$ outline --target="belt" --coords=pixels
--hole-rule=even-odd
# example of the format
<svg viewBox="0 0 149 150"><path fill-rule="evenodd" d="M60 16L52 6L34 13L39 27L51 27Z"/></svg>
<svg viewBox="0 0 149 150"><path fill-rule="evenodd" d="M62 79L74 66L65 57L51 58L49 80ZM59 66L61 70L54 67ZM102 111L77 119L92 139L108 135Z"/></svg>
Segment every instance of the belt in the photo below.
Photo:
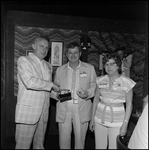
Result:
<svg viewBox="0 0 149 150"><path fill-rule="evenodd" d="M123 103L107 103L101 100L99 103L101 103L105 105L103 110L101 122L102 123L104 124L105 117L106 107L109 106L111 111L111 124L113 121L114 116L113 113L113 106L116 107L124 106L123 105Z"/></svg>

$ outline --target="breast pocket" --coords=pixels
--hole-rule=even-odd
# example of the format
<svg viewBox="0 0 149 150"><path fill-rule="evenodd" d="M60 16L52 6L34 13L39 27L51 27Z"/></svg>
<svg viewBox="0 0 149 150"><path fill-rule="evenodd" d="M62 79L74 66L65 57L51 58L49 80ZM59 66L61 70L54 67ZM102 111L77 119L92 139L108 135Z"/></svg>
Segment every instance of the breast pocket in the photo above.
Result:
<svg viewBox="0 0 149 150"><path fill-rule="evenodd" d="M89 81L88 77L80 77L80 81L82 89L83 88L85 88L89 86Z"/></svg>

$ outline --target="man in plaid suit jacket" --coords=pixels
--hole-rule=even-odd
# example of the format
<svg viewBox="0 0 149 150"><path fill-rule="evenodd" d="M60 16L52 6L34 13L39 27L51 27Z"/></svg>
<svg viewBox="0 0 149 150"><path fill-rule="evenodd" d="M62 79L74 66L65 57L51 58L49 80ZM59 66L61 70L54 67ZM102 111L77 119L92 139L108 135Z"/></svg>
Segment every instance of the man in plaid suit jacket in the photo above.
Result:
<svg viewBox="0 0 149 150"><path fill-rule="evenodd" d="M55 91L59 91L59 87L51 81L52 77L52 72L51 68L52 68L50 64L44 60L45 55L46 56L49 49L49 42L47 38L45 37L37 37L32 45L32 46L35 51L27 56L22 56L18 59L17 63L18 71L17 77L18 75L18 85L19 83L17 101L15 113L16 131L15 135L16 145L15 149L29 149L31 145L32 140L33 138L33 149L44 149L43 145L46 128L48 119L49 103L50 93L52 89Z"/></svg>

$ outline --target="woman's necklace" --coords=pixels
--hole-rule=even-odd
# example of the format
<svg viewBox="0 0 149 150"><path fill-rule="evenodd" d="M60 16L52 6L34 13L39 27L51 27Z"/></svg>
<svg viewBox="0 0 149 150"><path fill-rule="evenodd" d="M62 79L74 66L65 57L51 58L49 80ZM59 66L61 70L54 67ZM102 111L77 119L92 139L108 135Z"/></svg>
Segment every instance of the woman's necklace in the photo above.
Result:
<svg viewBox="0 0 149 150"><path fill-rule="evenodd" d="M115 84L116 81L111 78L109 78L112 83Z"/></svg>
<svg viewBox="0 0 149 150"><path fill-rule="evenodd" d="M107 93L111 93L113 90L113 84L116 82L114 81L109 77L108 85L106 89ZM111 84L110 82L111 80ZM110 91L110 89L111 89L111 90Z"/></svg>

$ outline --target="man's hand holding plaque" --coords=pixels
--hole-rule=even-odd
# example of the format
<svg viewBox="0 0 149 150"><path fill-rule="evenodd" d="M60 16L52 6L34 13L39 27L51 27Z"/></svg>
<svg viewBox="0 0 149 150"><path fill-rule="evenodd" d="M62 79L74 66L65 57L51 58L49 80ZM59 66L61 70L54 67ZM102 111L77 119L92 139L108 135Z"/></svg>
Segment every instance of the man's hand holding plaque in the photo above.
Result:
<svg viewBox="0 0 149 150"><path fill-rule="evenodd" d="M60 92L60 85L57 83L53 83L53 85L52 90L56 92Z"/></svg>
<svg viewBox="0 0 149 150"><path fill-rule="evenodd" d="M68 89L61 89L59 94L57 98L61 101L59 102L63 102L68 101L72 99L70 90Z"/></svg>

